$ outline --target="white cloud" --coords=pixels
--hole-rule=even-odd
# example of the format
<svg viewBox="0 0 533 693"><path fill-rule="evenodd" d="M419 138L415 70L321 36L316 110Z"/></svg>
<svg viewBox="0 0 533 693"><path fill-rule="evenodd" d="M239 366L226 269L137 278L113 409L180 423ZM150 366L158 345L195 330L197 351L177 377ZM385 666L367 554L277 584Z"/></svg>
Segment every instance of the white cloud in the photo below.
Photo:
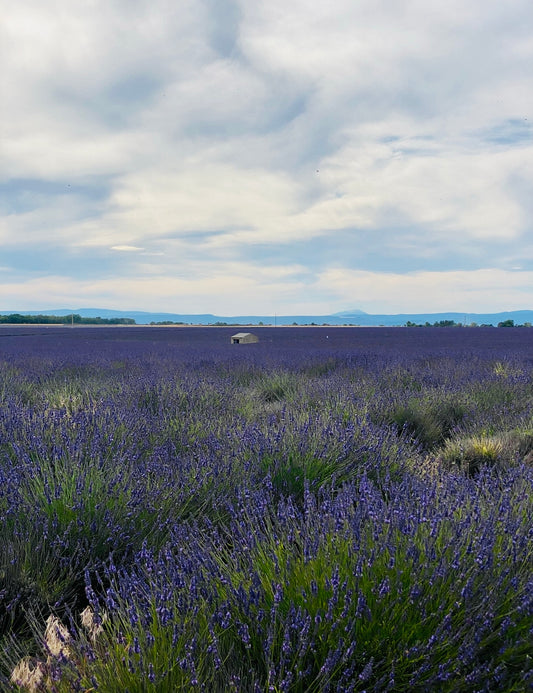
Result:
<svg viewBox="0 0 533 693"><path fill-rule="evenodd" d="M329 208L337 210L340 225L350 225L350 214L364 209L369 218L365 225L377 227L389 218L394 216L410 223L426 227L436 238L440 236L473 237L480 240L500 237L507 238L515 236L527 225L519 200L515 199L510 188L510 181L514 173L526 165L527 158L533 156L533 146L526 150L512 151L473 151L449 150L430 141L426 151L425 143L399 139L392 143L366 145L361 142L353 144L331 158L331 170L332 187L340 190L342 197L327 202ZM325 161L322 170L328 175L330 161ZM355 225L361 223L356 216Z"/></svg>
<svg viewBox="0 0 533 693"><path fill-rule="evenodd" d="M316 289L335 293L339 304L361 306L369 313L466 311L471 312L487 312L524 309L530 307L533 272L516 272L490 268L474 271L420 272L407 274L358 271L342 268L331 268L320 274Z"/></svg>
<svg viewBox="0 0 533 693"><path fill-rule="evenodd" d="M301 266L254 266L235 263L224 269L213 263L196 263L191 271L179 266L165 274L110 278L93 281L78 280L72 277L50 276L21 280L14 278L0 283L3 302L20 310L56 307L93 307L112 308L120 306L127 310L156 310L187 313L211 312L220 315L269 314L330 314L343 307L359 307L370 313L433 312L458 311L468 313L526 309L530 306L530 288L533 284L533 272L488 269L471 272L421 272L408 274L356 271L344 268L331 268L313 277Z"/></svg>
<svg viewBox="0 0 533 693"><path fill-rule="evenodd" d="M250 292L258 302L270 293L273 303L336 310L335 301L344 301L344 289L333 295L334 280L310 282L311 264L320 277L330 276L332 260L308 257L304 242L339 238L338 232L351 229L354 246L370 234L383 240L381 269L374 253L372 268L362 260L343 269L340 275L387 285L391 276L381 270L397 262L396 305L382 297L391 310L411 310L424 274L402 276L406 254L417 259L418 267L442 257L442 276L426 294L441 306L449 300L528 302L528 289L482 286L478 272L504 272L516 264L531 269L533 150L533 92L530 87L533 43L530 0L450 2L341 0L319 5L309 0L254 2L250 0L185 0L177 5L170 0L99 0L74 6L66 0L11 2L0 0L5 20L0 27L1 91L0 194L8 190L0 222L0 249L4 266L16 266L24 252L54 246L54 252L86 257L92 273L84 289L102 287L90 301L154 301L168 301L158 282L169 282L169 261L181 263L184 276L193 277L201 257L203 289L190 278L169 283L203 311L211 309L211 301L236 306ZM96 265L95 255L114 249L113 277L134 293L121 292ZM27 181L53 185L54 191L25 195ZM265 247L271 252L266 275L260 271ZM293 268L282 279L276 267ZM144 288L130 273L141 272ZM351 254L339 246L339 257ZM214 268L207 281L205 267ZM21 302L27 290L19 286Z"/></svg>
<svg viewBox="0 0 533 693"><path fill-rule="evenodd" d="M115 308L119 305L131 310L160 310L174 312L212 312L230 315L249 311L255 313L273 313L288 300L297 305L300 295L305 288L305 277L301 277L302 267L268 267L233 264L222 268L213 263L199 263L190 268L176 266L170 274L109 278L93 281L84 281L72 277L48 276L0 283L0 292L6 305L17 301L18 310L55 306Z"/></svg>

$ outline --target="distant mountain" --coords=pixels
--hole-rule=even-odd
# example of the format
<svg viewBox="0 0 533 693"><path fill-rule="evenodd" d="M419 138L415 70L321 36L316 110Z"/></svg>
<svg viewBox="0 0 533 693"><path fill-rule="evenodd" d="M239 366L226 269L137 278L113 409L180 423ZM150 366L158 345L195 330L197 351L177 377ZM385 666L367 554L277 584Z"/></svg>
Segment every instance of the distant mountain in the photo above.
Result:
<svg viewBox="0 0 533 693"><path fill-rule="evenodd" d="M339 317L348 318L363 315L368 315L367 313L361 310L357 309L350 309L352 310L347 310L339 312L333 314L334 317Z"/></svg>
<svg viewBox="0 0 533 693"><path fill-rule="evenodd" d="M92 308L81 308L79 309L58 309L34 311L0 311L2 315L17 313L24 315L49 315L64 316L74 313L82 317L121 318L132 318L140 325L167 321L203 325L222 323L237 325L257 325L261 322L265 325L308 325L313 324L375 326L401 326L409 322L417 324L433 323L451 319L458 324L489 324L496 325L507 320L513 320L516 325L533 322L533 310L527 310L479 314L459 312L382 315L372 315L359 310L342 311L333 315L309 315L261 316L256 315L240 316L218 316L211 314L193 314L159 313Z"/></svg>

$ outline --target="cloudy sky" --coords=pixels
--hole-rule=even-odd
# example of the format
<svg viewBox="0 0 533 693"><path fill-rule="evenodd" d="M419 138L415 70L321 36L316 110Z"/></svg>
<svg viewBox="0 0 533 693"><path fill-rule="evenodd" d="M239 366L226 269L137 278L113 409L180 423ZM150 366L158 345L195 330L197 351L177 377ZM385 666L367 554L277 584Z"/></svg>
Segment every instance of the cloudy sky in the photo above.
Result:
<svg viewBox="0 0 533 693"><path fill-rule="evenodd" d="M226 315L259 314L325 314L356 308L372 313L460 311L477 312L533 308L533 5L525 0L289 0L0 0L0 100L0 311L93 307Z"/></svg>

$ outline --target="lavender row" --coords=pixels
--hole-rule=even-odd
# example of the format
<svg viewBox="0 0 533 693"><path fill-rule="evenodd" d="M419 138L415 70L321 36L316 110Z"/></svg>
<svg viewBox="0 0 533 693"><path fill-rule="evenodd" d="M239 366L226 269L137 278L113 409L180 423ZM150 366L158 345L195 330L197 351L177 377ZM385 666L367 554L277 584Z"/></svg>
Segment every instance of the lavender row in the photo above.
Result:
<svg viewBox="0 0 533 693"><path fill-rule="evenodd" d="M533 451L531 330L443 329L261 328L257 345L230 345L231 328L18 328L0 333L0 516L4 550L0 559L0 632L5 685L21 660L44 690L319 690L525 690L531 671L531 466ZM68 645L51 654L47 638L55 622L45 620L61 618ZM84 633L82 615L89 608L97 621L98 639Z"/></svg>

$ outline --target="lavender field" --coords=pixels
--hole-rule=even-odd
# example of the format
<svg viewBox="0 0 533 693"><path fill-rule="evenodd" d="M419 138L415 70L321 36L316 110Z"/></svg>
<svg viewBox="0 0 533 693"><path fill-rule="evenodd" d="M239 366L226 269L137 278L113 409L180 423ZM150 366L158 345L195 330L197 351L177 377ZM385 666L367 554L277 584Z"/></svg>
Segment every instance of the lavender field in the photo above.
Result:
<svg viewBox="0 0 533 693"><path fill-rule="evenodd" d="M525 691L533 689L533 329L522 328L256 328L259 344L230 345L234 328L88 327L0 327L0 689L26 691L137 693L188 691L290 692L367 691Z"/></svg>

